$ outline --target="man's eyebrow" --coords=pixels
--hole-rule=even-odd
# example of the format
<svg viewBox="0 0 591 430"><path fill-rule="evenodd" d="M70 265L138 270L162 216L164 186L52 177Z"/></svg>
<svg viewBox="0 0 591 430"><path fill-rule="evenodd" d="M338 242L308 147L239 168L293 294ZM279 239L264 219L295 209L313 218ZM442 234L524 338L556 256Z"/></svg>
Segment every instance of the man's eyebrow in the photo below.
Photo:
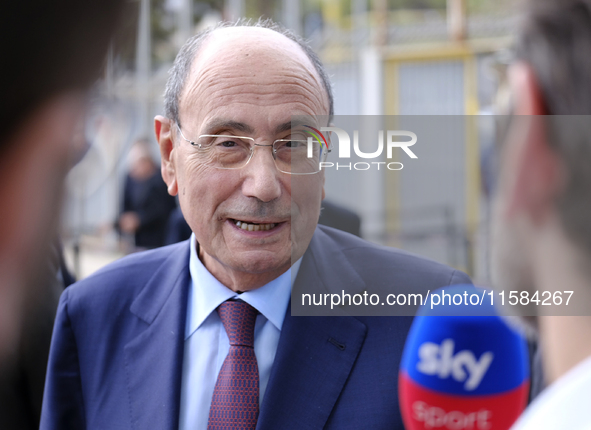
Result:
<svg viewBox="0 0 591 430"><path fill-rule="evenodd" d="M288 121L290 122L286 122L277 126L275 130L276 133L279 133L290 130L292 127L292 121Z"/></svg>
<svg viewBox="0 0 591 430"><path fill-rule="evenodd" d="M254 133L254 129L248 125L244 123L231 120L218 119L220 120L215 120L210 123L206 125L205 129L206 133L211 133L209 132L216 131L225 129L236 130L242 132L250 133Z"/></svg>
<svg viewBox="0 0 591 430"><path fill-rule="evenodd" d="M300 119L292 119L291 121L278 125L275 130L277 134L278 133L279 133L290 130L294 127L298 127L306 125L309 125L312 121L309 119L298 118Z"/></svg>
<svg viewBox="0 0 591 430"><path fill-rule="evenodd" d="M205 126L205 134L215 132L226 129L252 134L254 133L254 129L250 126L248 124L231 120L219 119L213 121ZM280 124L275 129L275 133L281 133L293 129L291 128L309 124L307 123L310 122L303 119L297 119Z"/></svg>

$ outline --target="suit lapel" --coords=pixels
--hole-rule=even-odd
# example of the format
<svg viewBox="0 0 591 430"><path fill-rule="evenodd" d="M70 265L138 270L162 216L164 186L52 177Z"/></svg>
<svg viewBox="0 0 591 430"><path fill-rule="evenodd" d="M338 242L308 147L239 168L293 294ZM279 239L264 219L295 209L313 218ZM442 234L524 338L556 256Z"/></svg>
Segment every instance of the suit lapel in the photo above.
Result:
<svg viewBox="0 0 591 430"><path fill-rule="evenodd" d="M312 316L341 315L349 315L349 306L337 306L332 309L328 306L316 306L302 305L302 298L306 294L319 297L323 294L336 294L340 296L344 290L351 295L364 292L367 288L365 283L354 268L355 262L350 262L344 252L340 248L341 244L336 242L319 228L317 228L310 244L303 258L300 269L292 289L292 306L291 311L293 316ZM358 313L362 308L356 307L353 312Z"/></svg>
<svg viewBox="0 0 591 430"><path fill-rule="evenodd" d="M319 429L324 427L336 402L343 389L363 344L367 329L364 323L351 316L327 317L291 316L291 303L287 310L273 367L261 409L257 430L294 429L314 428ZM334 288L334 283L345 282L350 286L354 285L355 289L361 290L365 287L358 274L349 267L346 259L338 250L335 257L335 248L331 248L332 258L325 252L327 236L317 229L311 244L303 259L301 267L294 285L294 291L303 286L317 285L316 291L329 291ZM330 267L329 273L334 274L338 277L331 280L327 279L327 270L321 271L319 267Z"/></svg>
<svg viewBox="0 0 591 430"><path fill-rule="evenodd" d="M275 361L262 405L257 429L261 430L323 428L344 386L363 343L366 332L366 326L352 317L292 317L288 314L284 323Z"/></svg>
<svg viewBox="0 0 591 430"><path fill-rule="evenodd" d="M130 311L145 323L145 329L126 345L124 351L128 390L133 428L139 430L150 428L166 430L178 429L185 325L188 286L190 281L189 265L189 249L188 242L184 242L184 246L180 246L173 250L131 305Z"/></svg>

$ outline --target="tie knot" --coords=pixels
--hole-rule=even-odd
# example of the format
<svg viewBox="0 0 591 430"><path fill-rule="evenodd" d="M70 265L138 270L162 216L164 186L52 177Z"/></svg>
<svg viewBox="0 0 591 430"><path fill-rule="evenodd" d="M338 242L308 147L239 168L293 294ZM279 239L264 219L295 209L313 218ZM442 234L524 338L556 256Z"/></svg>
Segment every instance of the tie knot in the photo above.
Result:
<svg viewBox="0 0 591 430"><path fill-rule="evenodd" d="M240 301L227 301L218 306L218 313L228 336L230 345L233 346L241 346L254 347L254 332L255 322L258 311L246 302Z"/></svg>

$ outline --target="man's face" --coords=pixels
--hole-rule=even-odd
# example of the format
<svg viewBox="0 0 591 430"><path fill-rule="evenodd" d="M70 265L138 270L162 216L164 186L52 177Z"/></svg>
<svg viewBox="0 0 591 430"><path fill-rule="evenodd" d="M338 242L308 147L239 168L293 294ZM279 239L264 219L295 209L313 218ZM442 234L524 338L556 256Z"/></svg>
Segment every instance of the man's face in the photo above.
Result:
<svg viewBox="0 0 591 430"><path fill-rule="evenodd" d="M522 116L513 116L508 120L511 124L507 135L502 137L503 141L499 143L499 159L498 184L496 193L493 203L491 233L491 276L493 285L497 290L514 291L527 291L533 294L533 283L530 259L531 253L529 236L530 232L529 225L523 216L519 216L513 213L511 200L514 193L515 182L519 171L517 162L522 146L525 131L531 124L530 118ZM522 321L532 328L537 324L535 318L522 316ZM531 312L532 308L516 310Z"/></svg>
<svg viewBox="0 0 591 430"><path fill-rule="evenodd" d="M517 291L528 290L530 285L529 276L527 269L527 251L521 229L518 221L506 219L506 199L503 190L499 190L493 204L492 228L491 233L491 273L493 284L496 288L508 291Z"/></svg>
<svg viewBox="0 0 591 430"><path fill-rule="evenodd" d="M177 129L171 125L174 146L172 157L174 168L174 184L167 180L171 194L178 193L182 211L200 246L200 256L208 269L224 284L235 290L246 290L263 285L287 270L293 260L300 258L309 244L318 220L324 182L323 173L299 176L282 173L276 168L270 147L255 147L253 158L244 168L232 170L217 169L206 164L204 156L181 137ZM288 137L292 115L325 115L329 112L326 93L312 65L298 46L287 38L269 30L257 28L229 28L216 31L205 43L195 60L180 100L180 118L183 135L194 142L201 134L221 134L252 137L257 144L270 145L274 140Z"/></svg>
<svg viewBox="0 0 591 430"><path fill-rule="evenodd" d="M55 272L51 273L50 250L57 236L64 178L73 152L79 149L74 137L81 121L84 109L84 98L79 94L60 94L40 105L27 117L11 137L0 159L0 199L3 203L0 209L0 272L2 276L0 283L0 365L7 352L11 354L18 350L17 344L21 325L30 319L42 299L47 297Z"/></svg>

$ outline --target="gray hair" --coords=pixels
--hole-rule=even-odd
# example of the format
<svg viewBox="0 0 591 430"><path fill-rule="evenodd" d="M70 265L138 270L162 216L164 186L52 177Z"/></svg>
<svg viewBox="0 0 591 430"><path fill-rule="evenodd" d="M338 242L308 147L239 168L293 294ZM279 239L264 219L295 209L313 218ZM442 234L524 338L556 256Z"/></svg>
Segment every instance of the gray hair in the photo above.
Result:
<svg viewBox="0 0 591 430"><path fill-rule="evenodd" d="M253 25L250 20L241 19L235 22L221 22L215 26L200 32L193 36L182 46L170 70L164 94L165 115L180 125L179 108L179 100L195 57L202 45L216 29L231 27L256 27L269 29L285 36L299 45L313 65L321 79L329 101L329 119L334 115L334 101L329 77L321 61L318 56L304 39L289 30L284 28L270 19L260 19Z"/></svg>
<svg viewBox="0 0 591 430"><path fill-rule="evenodd" d="M518 38L516 53L517 57L531 66L538 80L547 112L548 140L549 144L556 152L563 162L568 176L566 186L556 203L565 231L574 243L591 255L591 198L591 170L589 166L591 162L591 122L588 115L591 115L591 0L529 0L525 21Z"/></svg>

